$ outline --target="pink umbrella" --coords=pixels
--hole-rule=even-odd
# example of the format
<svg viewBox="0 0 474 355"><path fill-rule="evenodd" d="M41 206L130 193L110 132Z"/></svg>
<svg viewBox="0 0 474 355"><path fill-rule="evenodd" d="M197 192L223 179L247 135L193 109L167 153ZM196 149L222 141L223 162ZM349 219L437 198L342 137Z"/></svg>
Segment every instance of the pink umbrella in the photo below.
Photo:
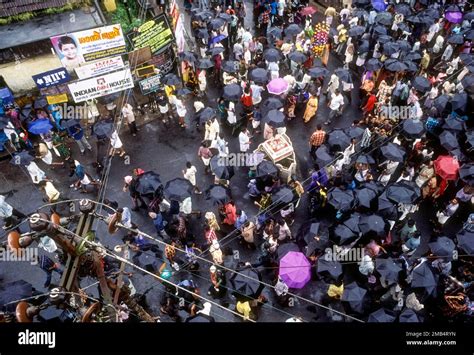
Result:
<svg viewBox="0 0 474 355"><path fill-rule="evenodd" d="M272 94L278 95L282 94L286 92L288 88L288 84L284 79L280 78L276 78L276 79L271 80L267 86L268 92Z"/></svg>
<svg viewBox="0 0 474 355"><path fill-rule="evenodd" d="M450 156L439 156L434 163L434 167L437 174L446 180L456 180L457 178L460 167L457 159Z"/></svg>
<svg viewBox="0 0 474 355"><path fill-rule="evenodd" d="M280 261L280 265L279 274L282 280L287 284L289 288L301 289L310 281L311 277L311 266L308 260L302 252L289 251Z"/></svg>
<svg viewBox="0 0 474 355"><path fill-rule="evenodd" d="M303 16L312 15L317 12L317 9L311 6L308 6L300 10L300 14L305 15Z"/></svg>

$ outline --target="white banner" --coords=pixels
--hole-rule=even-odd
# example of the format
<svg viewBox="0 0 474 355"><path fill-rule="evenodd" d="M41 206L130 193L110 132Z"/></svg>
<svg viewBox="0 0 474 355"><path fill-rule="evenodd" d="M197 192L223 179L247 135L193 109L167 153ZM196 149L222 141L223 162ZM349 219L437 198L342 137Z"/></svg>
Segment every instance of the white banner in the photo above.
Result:
<svg viewBox="0 0 474 355"><path fill-rule="evenodd" d="M134 87L133 79L129 68L123 70L104 75L89 79L84 80L69 84L68 87L75 102L77 103L125 90Z"/></svg>
<svg viewBox="0 0 474 355"><path fill-rule="evenodd" d="M80 79L85 79L101 75L124 68L125 66L121 57L113 57L89 64L86 64L80 67L75 68L76 73Z"/></svg>

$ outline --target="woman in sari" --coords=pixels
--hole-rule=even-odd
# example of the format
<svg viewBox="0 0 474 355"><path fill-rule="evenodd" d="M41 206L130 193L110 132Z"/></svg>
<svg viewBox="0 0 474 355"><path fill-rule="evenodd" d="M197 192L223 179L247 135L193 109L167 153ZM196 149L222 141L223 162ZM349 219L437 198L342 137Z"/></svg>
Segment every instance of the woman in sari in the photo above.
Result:
<svg viewBox="0 0 474 355"><path fill-rule="evenodd" d="M315 116L318 108L318 101L317 97L311 94L309 99L306 105L306 107L303 118L305 123L308 123L311 119L311 118Z"/></svg>

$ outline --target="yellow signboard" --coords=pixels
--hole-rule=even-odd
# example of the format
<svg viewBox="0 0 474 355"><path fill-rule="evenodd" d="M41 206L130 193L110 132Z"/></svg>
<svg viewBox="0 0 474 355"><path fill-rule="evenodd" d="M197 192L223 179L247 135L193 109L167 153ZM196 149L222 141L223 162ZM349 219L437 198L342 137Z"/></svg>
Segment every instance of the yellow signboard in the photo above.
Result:
<svg viewBox="0 0 474 355"><path fill-rule="evenodd" d="M55 104L63 103L68 101L68 97L67 94L60 94L58 95L46 96L47 100L48 104L52 105Z"/></svg>

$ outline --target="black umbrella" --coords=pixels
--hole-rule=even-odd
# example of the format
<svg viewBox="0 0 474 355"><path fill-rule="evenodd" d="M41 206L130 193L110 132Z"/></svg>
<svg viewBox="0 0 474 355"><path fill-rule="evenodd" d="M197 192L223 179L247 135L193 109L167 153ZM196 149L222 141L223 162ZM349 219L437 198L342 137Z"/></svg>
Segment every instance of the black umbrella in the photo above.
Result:
<svg viewBox="0 0 474 355"><path fill-rule="evenodd" d="M417 119L406 119L403 123L403 134L409 138L419 138L424 134L425 130L425 129L424 125L422 121Z"/></svg>
<svg viewBox="0 0 474 355"><path fill-rule="evenodd" d="M192 93L192 91L187 88L181 88L177 90L176 91L176 95L179 96L184 96L188 95Z"/></svg>
<svg viewBox="0 0 474 355"><path fill-rule="evenodd" d="M415 63L409 60L404 60L403 63L406 67L406 71L411 72L417 72L419 68L418 67Z"/></svg>
<svg viewBox="0 0 474 355"><path fill-rule="evenodd" d="M374 31L375 34L380 35L387 35L387 29L385 27L381 26L375 26L373 31Z"/></svg>
<svg viewBox="0 0 474 355"><path fill-rule="evenodd" d="M197 58L195 54L191 52L187 51L182 52L178 53L178 58L182 61L187 61L193 63L197 61Z"/></svg>
<svg viewBox="0 0 474 355"><path fill-rule="evenodd" d="M271 110L265 115L264 120L266 122L273 127L285 127L285 117L284 113L278 110L274 109L272 110Z"/></svg>
<svg viewBox="0 0 474 355"><path fill-rule="evenodd" d="M380 44L384 44L388 42L391 42L393 38L391 36L382 34L383 35L377 35L376 33L377 40Z"/></svg>
<svg viewBox="0 0 474 355"><path fill-rule="evenodd" d="M164 76L162 81L163 81L164 84L170 86L176 85L180 85L181 84L181 80L174 74L170 73Z"/></svg>
<svg viewBox="0 0 474 355"><path fill-rule="evenodd" d="M308 231L304 236L304 240L307 246L306 251L306 256L308 257L316 250L325 250L326 247L329 246L329 235L327 229L323 230L320 226L320 223L311 223L310 227Z"/></svg>
<svg viewBox="0 0 474 355"><path fill-rule="evenodd" d="M133 263L148 271L152 273L156 273L159 270L160 266L157 259L155 255L148 253L141 253L134 255L132 258Z"/></svg>
<svg viewBox="0 0 474 355"><path fill-rule="evenodd" d="M350 190L342 190L337 187L329 190L327 197L328 203L336 209L343 211L347 211L351 209L353 205L354 199L354 193Z"/></svg>
<svg viewBox="0 0 474 355"><path fill-rule="evenodd" d="M351 83L352 81L350 72L346 69L342 68L339 68L334 71L334 72L339 78L342 81L347 83Z"/></svg>
<svg viewBox="0 0 474 355"><path fill-rule="evenodd" d="M460 177L460 179L472 186L474 185L474 163L469 163L467 164L463 164L460 169L459 173Z"/></svg>
<svg viewBox="0 0 474 355"><path fill-rule="evenodd" d="M474 147L474 130L472 131L466 132L466 141L468 145L472 148Z"/></svg>
<svg viewBox="0 0 474 355"><path fill-rule="evenodd" d="M385 232L385 222L383 218L377 215L370 215L368 216L362 216L360 219L360 223L359 227L362 233L365 234L372 232L377 234L378 235L383 235Z"/></svg>
<svg viewBox="0 0 474 355"><path fill-rule="evenodd" d="M373 181L366 181L368 182L364 182L359 185L359 188L365 188L369 189L373 191L378 195L385 191L385 186L379 182Z"/></svg>
<svg viewBox="0 0 474 355"><path fill-rule="evenodd" d="M192 196L193 187L191 183L187 180L183 178L175 178L175 179L168 181L165 186L164 192L168 199L172 200L181 201L188 197Z"/></svg>
<svg viewBox="0 0 474 355"><path fill-rule="evenodd" d="M208 39L210 37L209 33L207 29L198 29L195 33L196 37L202 39Z"/></svg>
<svg viewBox="0 0 474 355"><path fill-rule="evenodd" d="M14 153L12 158L10 161L11 164L16 165L27 165L35 159L35 157L31 156L28 151L21 151L23 152L15 153Z"/></svg>
<svg viewBox="0 0 474 355"><path fill-rule="evenodd" d="M265 84L267 83L269 79L268 76L268 71L262 68L254 68L250 73L250 79L256 83Z"/></svg>
<svg viewBox="0 0 474 355"><path fill-rule="evenodd" d="M449 151L454 150L459 147L458 140L456 134L449 131L443 131L439 136L440 143L443 147Z"/></svg>
<svg viewBox="0 0 474 355"><path fill-rule="evenodd" d="M394 42L388 42L383 45L383 53L385 53L387 55L391 55L395 53L400 50L400 47L398 43Z"/></svg>
<svg viewBox="0 0 474 355"><path fill-rule="evenodd" d="M395 12L398 13L403 14L405 18L406 17L411 15L412 11L409 5L405 3L395 4Z"/></svg>
<svg viewBox="0 0 474 355"><path fill-rule="evenodd" d="M460 55L459 53L459 58L460 58L462 63L467 66L467 65L474 63L474 58L471 54L465 53L461 53Z"/></svg>
<svg viewBox="0 0 474 355"><path fill-rule="evenodd" d="M31 284L23 280L18 280L13 282L3 283L0 287L0 310L6 312L14 312L16 307L16 303L7 304L25 298L31 297L33 294L33 288Z"/></svg>
<svg viewBox="0 0 474 355"><path fill-rule="evenodd" d="M399 274L402 269L399 262L394 260L393 258L381 259L383 258L377 258L375 261L375 268L379 275L384 278L387 282L392 283L398 282L399 278Z"/></svg>
<svg viewBox="0 0 474 355"><path fill-rule="evenodd" d="M288 55L289 59L297 63L303 63L307 60L307 56L301 52L299 51L293 51Z"/></svg>
<svg viewBox="0 0 474 355"><path fill-rule="evenodd" d="M393 72L398 72L407 70L407 65L395 59L387 59L384 64L386 69Z"/></svg>
<svg viewBox="0 0 474 355"><path fill-rule="evenodd" d="M448 95L444 94L435 98L433 102L433 106L440 112L443 112L450 99L450 98Z"/></svg>
<svg viewBox="0 0 474 355"><path fill-rule="evenodd" d="M444 236L445 237L439 237L435 242L429 243L429 246L432 253L436 256L445 258L449 260L452 260L453 252L454 251L456 247L453 241L449 238Z"/></svg>
<svg viewBox="0 0 474 355"><path fill-rule="evenodd" d="M388 187L386 191L386 195L389 200L398 203L403 203L410 204L416 201L420 196L420 191L419 187L415 184L411 182L402 181L394 184Z"/></svg>
<svg viewBox="0 0 474 355"><path fill-rule="evenodd" d="M213 56L218 55L224 52L226 48L219 46L212 48L205 52L209 55Z"/></svg>
<svg viewBox="0 0 474 355"><path fill-rule="evenodd" d="M44 97L38 97L34 102L34 106L33 104L34 109L39 109L47 107L49 105L46 98Z"/></svg>
<svg viewBox="0 0 474 355"><path fill-rule="evenodd" d="M416 52L410 52L404 56L404 60L408 60L412 61L421 59L422 57L420 53L415 51Z"/></svg>
<svg viewBox="0 0 474 355"><path fill-rule="evenodd" d="M137 192L143 195L151 195L155 193L159 189L163 187L160 179L158 174L152 171L148 171L139 176L138 181L136 188Z"/></svg>
<svg viewBox="0 0 474 355"><path fill-rule="evenodd" d="M300 249L297 244L293 243L283 243L285 244L281 244L278 246L277 253L278 261L279 261L288 253L292 251L296 252L300 252Z"/></svg>
<svg viewBox="0 0 474 355"><path fill-rule="evenodd" d="M361 8L357 8L352 11L352 15L355 17L362 18L367 18L369 15L367 11ZM365 1L363 0L358 0L361 1Z"/></svg>
<svg viewBox="0 0 474 355"><path fill-rule="evenodd" d="M320 166L325 166L330 163L334 160L334 158L329 152L327 146L323 145L321 145L321 146L317 148L315 153L316 157L316 163Z"/></svg>
<svg viewBox="0 0 474 355"><path fill-rule="evenodd" d="M369 42L366 40L364 40L357 48L357 53L359 53L360 54L369 52L370 48Z"/></svg>
<svg viewBox="0 0 474 355"><path fill-rule="evenodd" d="M424 262L415 268L412 273L412 279L411 286L414 288L422 288L426 290L427 295L435 295L438 282L438 276L434 272L432 268L430 267L428 262Z"/></svg>
<svg viewBox="0 0 474 355"><path fill-rule="evenodd" d="M209 59L200 59L198 62L197 67L200 69L208 69L213 67L214 65L214 63Z"/></svg>
<svg viewBox="0 0 474 355"><path fill-rule="evenodd" d="M463 16L463 19L469 21L470 21L474 20L474 11L472 11L468 13Z"/></svg>
<svg viewBox="0 0 474 355"><path fill-rule="evenodd" d="M398 210L396 205L389 200L385 193L384 193L378 197L378 205L377 214L381 215L381 216L391 220L396 220L398 217Z"/></svg>
<svg viewBox="0 0 474 355"><path fill-rule="evenodd" d="M458 248L464 251L467 255L474 256L474 232L469 232L465 230L463 230L455 237L457 238L457 242Z"/></svg>
<svg viewBox="0 0 474 355"><path fill-rule="evenodd" d="M357 139L363 136L364 130L363 128L356 126L353 126L346 128L344 131L345 134L349 136L350 139L355 138Z"/></svg>
<svg viewBox="0 0 474 355"><path fill-rule="evenodd" d="M198 119L199 117L199 122L202 124L207 121L216 116L216 114L215 109L214 109L210 107L207 107L197 113Z"/></svg>
<svg viewBox="0 0 474 355"><path fill-rule="evenodd" d="M424 93L430 89L431 88L431 84L427 78L426 77L418 76L413 80L412 85L415 89L423 93Z"/></svg>
<svg viewBox="0 0 474 355"><path fill-rule="evenodd" d="M474 85L474 75L472 74L470 75L466 75L461 81L462 86L467 89L468 88Z"/></svg>
<svg viewBox="0 0 474 355"><path fill-rule="evenodd" d="M349 29L348 34L350 36L359 36L365 33L366 32L366 28L364 26L360 26L358 25Z"/></svg>
<svg viewBox="0 0 474 355"><path fill-rule="evenodd" d="M396 317L396 316L393 311L388 310L383 308L380 309L370 314L368 318L368 322L373 323L390 323L395 321Z"/></svg>
<svg viewBox="0 0 474 355"><path fill-rule="evenodd" d="M358 284L354 281L344 287L343 294L340 301L347 302L352 310L359 313L364 313L367 290L362 288L358 286Z"/></svg>
<svg viewBox="0 0 474 355"><path fill-rule="evenodd" d="M206 191L206 199L208 200L212 200L214 204L219 205L223 205L230 201L231 199L231 195L230 190L226 187L221 185L215 184L214 184L207 190Z"/></svg>
<svg viewBox="0 0 474 355"><path fill-rule="evenodd" d="M194 17L198 18L200 20L205 21L209 20L213 18L213 13L210 11L206 11L199 12L194 15Z"/></svg>
<svg viewBox="0 0 474 355"><path fill-rule="evenodd" d="M406 53L406 52L410 51L412 47L411 46L406 40L400 40L400 39L395 42L396 43L397 43L401 51Z"/></svg>
<svg viewBox="0 0 474 355"><path fill-rule="evenodd" d="M338 280L339 278L343 273L342 267L341 263L337 261L327 260L323 257L322 257L318 259L317 266L317 273L321 275L326 275L330 276L333 280Z"/></svg>
<svg viewBox="0 0 474 355"><path fill-rule="evenodd" d="M272 199L271 197L272 204L279 205L286 205L292 202L295 198L295 194L293 190L288 186L286 185L282 185L276 192L272 192Z"/></svg>
<svg viewBox="0 0 474 355"><path fill-rule="evenodd" d="M220 18L227 22L231 21L232 20L232 16L228 15L230 14L224 13L220 13L218 16L218 18Z"/></svg>
<svg viewBox="0 0 474 355"><path fill-rule="evenodd" d="M383 65L379 60L375 58L371 58L365 63L365 67L367 70L374 71L381 69Z"/></svg>
<svg viewBox="0 0 474 355"><path fill-rule="evenodd" d="M445 121L444 126L443 124L442 128L451 130L456 131L461 131L465 130L465 122L461 119L457 117L448 117Z"/></svg>
<svg viewBox="0 0 474 355"><path fill-rule="evenodd" d="M75 126L80 124L80 120L78 119L62 119L60 122L60 126L65 129L71 128Z"/></svg>
<svg viewBox="0 0 474 355"><path fill-rule="evenodd" d="M366 5L370 4L371 1L369 0L353 0L352 3L355 6L365 7Z"/></svg>
<svg viewBox="0 0 474 355"><path fill-rule="evenodd" d="M230 180L234 175L234 168L231 166L226 166L225 164L225 160L222 159L218 156L216 155L211 158L210 163L210 167L212 172L217 178L226 180Z"/></svg>
<svg viewBox="0 0 474 355"><path fill-rule="evenodd" d="M330 147L333 148L338 145L340 149L343 150L347 148L350 145L351 141L350 137L341 129L336 129L329 133L329 136L327 142Z"/></svg>
<svg viewBox="0 0 474 355"><path fill-rule="evenodd" d="M271 98L267 98L262 104L262 108L266 110L281 109L284 105L281 100L280 100L276 98L270 97Z"/></svg>
<svg viewBox="0 0 474 355"><path fill-rule="evenodd" d="M114 126L113 121L105 120L101 120L94 124L93 128L93 132L96 136L105 137L103 136L110 137L115 130Z"/></svg>
<svg viewBox="0 0 474 355"><path fill-rule="evenodd" d="M359 237L358 233L353 231L348 227L344 224L340 224L335 227L334 232L335 242L336 240L337 245L342 245L346 244L351 243L356 239Z"/></svg>
<svg viewBox="0 0 474 355"><path fill-rule="evenodd" d="M375 164L375 161L371 155L365 154L363 155L361 155L356 158L356 163L367 164Z"/></svg>
<svg viewBox="0 0 474 355"><path fill-rule="evenodd" d="M381 152L384 157L392 161L399 162L403 162L405 158L406 153L404 149L404 148L397 144L391 143L391 142L386 145L382 147L381 148Z"/></svg>
<svg viewBox="0 0 474 355"><path fill-rule="evenodd" d="M270 27L267 32L267 35L270 35L275 37L279 39L281 39L283 35L283 30L281 28L275 27Z"/></svg>
<svg viewBox="0 0 474 355"><path fill-rule="evenodd" d="M464 42L464 36L461 34L454 34L450 36L449 36L447 40L448 43L455 44L463 44Z"/></svg>
<svg viewBox="0 0 474 355"><path fill-rule="evenodd" d="M237 73L239 69L239 62L235 61L224 61L222 65L222 69L224 72L231 73Z"/></svg>
<svg viewBox="0 0 474 355"><path fill-rule="evenodd" d="M474 30L469 30L464 33L464 37L468 40L470 41L474 40Z"/></svg>
<svg viewBox="0 0 474 355"><path fill-rule="evenodd" d="M421 12L423 16L430 17L433 19L438 19L440 16L440 14L439 10L433 7L429 7L427 8Z"/></svg>
<svg viewBox="0 0 474 355"><path fill-rule="evenodd" d="M399 316L399 322L402 323L417 323L421 322L421 321L418 316L414 310L409 308L405 308L405 309Z"/></svg>
<svg viewBox="0 0 474 355"><path fill-rule="evenodd" d="M24 106L21 111L20 114L21 121L23 121L28 118L29 118L32 113L33 109L31 104L28 104Z"/></svg>
<svg viewBox="0 0 474 355"><path fill-rule="evenodd" d="M196 315L186 318L185 322L188 323L211 323L215 322L215 318L202 313L197 313Z"/></svg>
<svg viewBox="0 0 474 355"><path fill-rule="evenodd" d="M265 51L263 55L265 59L269 62L277 62L282 59L282 55L280 51L274 48L270 48Z"/></svg>
<svg viewBox="0 0 474 355"><path fill-rule="evenodd" d="M309 69L308 70L308 75L312 78L326 77L329 73L329 71L325 68L316 66Z"/></svg>
<svg viewBox="0 0 474 355"><path fill-rule="evenodd" d="M468 96L466 92L461 92L463 93L457 93L453 96L451 100L450 100L452 107L453 110L464 110L467 104L467 102Z"/></svg>
<svg viewBox="0 0 474 355"><path fill-rule="evenodd" d="M301 33L302 29L296 24L291 24L285 29L285 33L286 35L295 36Z"/></svg>
<svg viewBox="0 0 474 355"><path fill-rule="evenodd" d="M240 85L236 84L229 84L225 86L224 85L223 94L223 98L227 100L234 101L238 101L240 98L242 94L242 89Z"/></svg>
<svg viewBox="0 0 474 355"><path fill-rule="evenodd" d="M260 178L270 176L277 177L279 173L279 171L275 164L270 161L266 160L264 160L258 164L256 170L256 177Z"/></svg>
<svg viewBox="0 0 474 355"><path fill-rule="evenodd" d="M220 18L215 18L211 20L210 20L208 24L208 27L212 29L212 30L216 30L224 26L226 22L224 19Z"/></svg>
<svg viewBox="0 0 474 355"><path fill-rule="evenodd" d="M261 274L257 270L250 268L248 268L243 270L238 273L234 273L230 280L233 290L232 294L239 300L246 299L255 299L259 297L264 287L264 285L260 282L262 278Z"/></svg>
<svg viewBox="0 0 474 355"><path fill-rule="evenodd" d="M8 118L4 116L2 117L0 117L0 129L3 129L8 126L9 122L10 122L9 118Z"/></svg>
<svg viewBox="0 0 474 355"><path fill-rule="evenodd" d="M392 15L388 12L380 12L376 15L375 20L375 22L387 26L392 24L393 20Z"/></svg>
<svg viewBox="0 0 474 355"><path fill-rule="evenodd" d="M356 205L369 208L371 207L371 204L374 199L377 198L377 194L374 190L367 188L363 188L359 189L355 190Z"/></svg>

